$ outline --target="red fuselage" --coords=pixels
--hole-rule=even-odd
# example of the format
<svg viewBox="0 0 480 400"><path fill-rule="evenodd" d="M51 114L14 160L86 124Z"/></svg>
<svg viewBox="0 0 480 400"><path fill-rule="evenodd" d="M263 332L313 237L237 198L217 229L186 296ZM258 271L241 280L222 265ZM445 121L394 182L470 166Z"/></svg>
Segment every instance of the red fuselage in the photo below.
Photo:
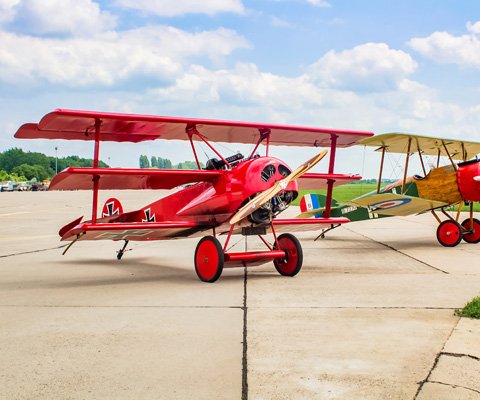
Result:
<svg viewBox="0 0 480 400"><path fill-rule="evenodd" d="M283 161L273 157L260 157L241 162L229 170L214 183L202 182L187 187L142 208L133 219L139 222L145 218L145 210L150 209L149 213L151 217L155 216L155 222L168 221L192 221L210 225L219 225L225 222L249 199L255 194L266 190L273 186L275 182L285 178L291 171ZM298 195L298 184L294 181L289 183L284 192L289 192L292 200Z"/></svg>

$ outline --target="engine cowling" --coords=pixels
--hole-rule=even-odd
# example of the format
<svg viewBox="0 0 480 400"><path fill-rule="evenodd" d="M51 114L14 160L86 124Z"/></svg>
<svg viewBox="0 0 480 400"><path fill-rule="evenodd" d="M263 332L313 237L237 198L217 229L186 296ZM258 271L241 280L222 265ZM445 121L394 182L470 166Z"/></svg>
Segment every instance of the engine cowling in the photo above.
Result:
<svg viewBox="0 0 480 400"><path fill-rule="evenodd" d="M472 160L458 164L458 184L459 190L463 199L469 201L480 201L480 160Z"/></svg>

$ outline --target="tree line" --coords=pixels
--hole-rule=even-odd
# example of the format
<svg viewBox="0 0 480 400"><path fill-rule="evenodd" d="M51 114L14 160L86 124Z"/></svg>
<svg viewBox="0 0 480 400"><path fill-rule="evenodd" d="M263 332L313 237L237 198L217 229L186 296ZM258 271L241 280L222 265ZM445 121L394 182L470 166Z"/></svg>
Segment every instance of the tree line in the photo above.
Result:
<svg viewBox="0 0 480 400"><path fill-rule="evenodd" d="M181 162L177 164L172 164L171 160L160 157L153 156L149 159L146 155L140 155L139 160L139 168L148 168L171 169L199 169L195 161L187 161ZM200 162L201 167L204 168L204 163Z"/></svg>
<svg viewBox="0 0 480 400"><path fill-rule="evenodd" d="M58 158L53 157L37 152L26 152L19 148L12 148L0 154L0 181L5 181L9 180L22 181L35 179L39 181L50 179L55 175L55 170L60 171L70 166L77 167L93 167L93 159L87 159L76 156L70 156ZM103 161L99 161L99 167L109 167Z"/></svg>

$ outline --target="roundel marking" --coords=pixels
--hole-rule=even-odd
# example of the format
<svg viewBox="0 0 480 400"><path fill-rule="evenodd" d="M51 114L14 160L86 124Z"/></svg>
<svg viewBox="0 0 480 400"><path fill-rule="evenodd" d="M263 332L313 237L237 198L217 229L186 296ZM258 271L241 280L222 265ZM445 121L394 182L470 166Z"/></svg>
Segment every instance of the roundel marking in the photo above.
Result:
<svg viewBox="0 0 480 400"><path fill-rule="evenodd" d="M393 208L401 206L410 202L411 202L411 198L400 198L398 199L394 199L385 201L381 201L373 204L372 203L370 207L384 210Z"/></svg>

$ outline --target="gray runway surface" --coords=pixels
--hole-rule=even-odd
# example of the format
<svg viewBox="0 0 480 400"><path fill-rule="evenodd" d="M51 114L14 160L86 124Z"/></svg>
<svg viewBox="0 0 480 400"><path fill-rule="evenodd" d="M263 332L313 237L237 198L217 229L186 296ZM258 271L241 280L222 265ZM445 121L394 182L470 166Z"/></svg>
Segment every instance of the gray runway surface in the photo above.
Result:
<svg viewBox="0 0 480 400"><path fill-rule="evenodd" d="M91 193L85 192L0 193L0 399L286 399L480 399L480 321L454 317L455 310L480 293L480 245L462 243L455 248L442 248L435 239L436 221L429 215L352 223L331 232L326 239L315 242L316 232L299 234L304 250L304 268L295 278L280 277L271 264L256 268L227 270L215 285L198 281L193 266L193 255L198 239L133 243L121 262L115 258L120 242L80 242L63 257L57 229L79 216L90 214ZM102 192L100 202L115 194L129 211L159 198L159 192L148 191Z"/></svg>

